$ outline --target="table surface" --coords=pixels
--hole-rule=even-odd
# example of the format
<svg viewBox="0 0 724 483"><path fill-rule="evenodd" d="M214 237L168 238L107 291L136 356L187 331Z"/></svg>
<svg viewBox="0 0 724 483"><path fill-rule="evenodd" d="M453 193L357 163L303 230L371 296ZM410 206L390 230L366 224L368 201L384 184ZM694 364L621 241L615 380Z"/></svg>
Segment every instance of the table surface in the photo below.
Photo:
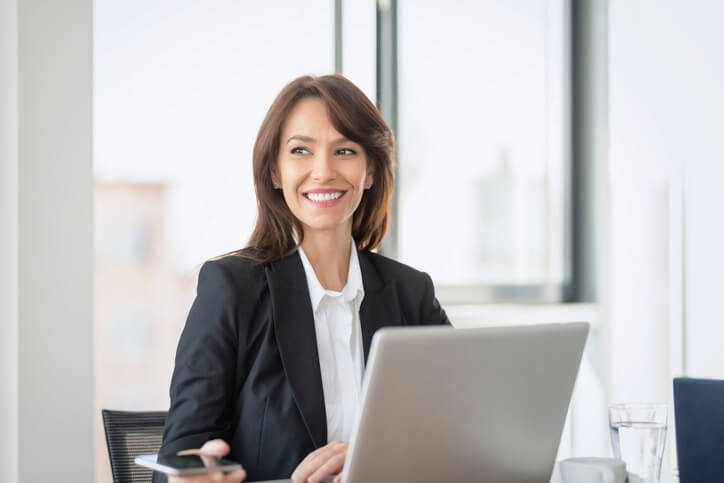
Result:
<svg viewBox="0 0 724 483"><path fill-rule="evenodd" d="M677 483L678 479L675 475L668 475L662 474L661 483ZM551 478L550 483L562 483L558 470L558 464L556 464ZM289 479L282 480L270 480L257 483L290 483L293 481ZM331 479L327 480L331 482Z"/></svg>

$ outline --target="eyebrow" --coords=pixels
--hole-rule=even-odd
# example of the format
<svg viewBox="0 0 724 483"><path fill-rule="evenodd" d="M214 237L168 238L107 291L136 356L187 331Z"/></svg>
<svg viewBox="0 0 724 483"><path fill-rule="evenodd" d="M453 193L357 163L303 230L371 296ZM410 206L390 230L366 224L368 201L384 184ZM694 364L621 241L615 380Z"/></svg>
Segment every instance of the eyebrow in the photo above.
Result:
<svg viewBox="0 0 724 483"><path fill-rule="evenodd" d="M298 140L304 142L312 143L316 142L316 139L312 137L301 135L294 135L289 137L286 143L288 144L294 140ZM352 142L348 138L344 137L340 137L332 142L334 144L340 144L348 142Z"/></svg>

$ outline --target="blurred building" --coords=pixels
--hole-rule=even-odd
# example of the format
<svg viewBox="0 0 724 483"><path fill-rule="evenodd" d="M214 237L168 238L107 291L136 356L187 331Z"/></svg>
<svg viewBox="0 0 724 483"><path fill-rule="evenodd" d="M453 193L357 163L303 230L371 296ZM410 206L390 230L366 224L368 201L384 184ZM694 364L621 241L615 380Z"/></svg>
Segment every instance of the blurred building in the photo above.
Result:
<svg viewBox="0 0 724 483"><path fill-rule="evenodd" d="M96 452L96 481L112 481L100 414L101 408L132 410L167 410L169 405L168 390L176 344L195 291L196 270L181 274L167 251L167 185L159 183L119 182L95 181L95 334Z"/></svg>

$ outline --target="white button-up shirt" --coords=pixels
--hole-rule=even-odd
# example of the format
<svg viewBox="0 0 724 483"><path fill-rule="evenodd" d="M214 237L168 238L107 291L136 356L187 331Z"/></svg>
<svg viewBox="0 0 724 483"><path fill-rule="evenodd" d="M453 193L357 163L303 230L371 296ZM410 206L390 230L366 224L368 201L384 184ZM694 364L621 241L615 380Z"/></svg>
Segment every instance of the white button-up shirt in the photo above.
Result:
<svg viewBox="0 0 724 483"><path fill-rule="evenodd" d="M342 291L338 292L324 289L318 279L310 262L301 247L298 249L305 273L314 316L316 336L326 413L328 442L335 440L350 441L353 424L359 407L363 366L363 355L361 329L359 311L364 295L364 290L357 252L354 241L352 241L347 281Z"/></svg>

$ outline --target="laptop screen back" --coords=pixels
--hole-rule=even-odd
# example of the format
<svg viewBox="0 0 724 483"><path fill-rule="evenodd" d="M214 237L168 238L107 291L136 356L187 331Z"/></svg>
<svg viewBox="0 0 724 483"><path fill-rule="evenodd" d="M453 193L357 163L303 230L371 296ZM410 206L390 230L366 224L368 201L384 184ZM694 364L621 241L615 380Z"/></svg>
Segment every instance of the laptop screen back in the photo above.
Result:
<svg viewBox="0 0 724 483"><path fill-rule="evenodd" d="M373 342L363 388L363 402L347 457L343 478L344 483L357 483L373 481L466 481L548 483L551 475L588 330L588 324L578 323L477 329L458 329L435 327L388 328L378 331Z"/></svg>

